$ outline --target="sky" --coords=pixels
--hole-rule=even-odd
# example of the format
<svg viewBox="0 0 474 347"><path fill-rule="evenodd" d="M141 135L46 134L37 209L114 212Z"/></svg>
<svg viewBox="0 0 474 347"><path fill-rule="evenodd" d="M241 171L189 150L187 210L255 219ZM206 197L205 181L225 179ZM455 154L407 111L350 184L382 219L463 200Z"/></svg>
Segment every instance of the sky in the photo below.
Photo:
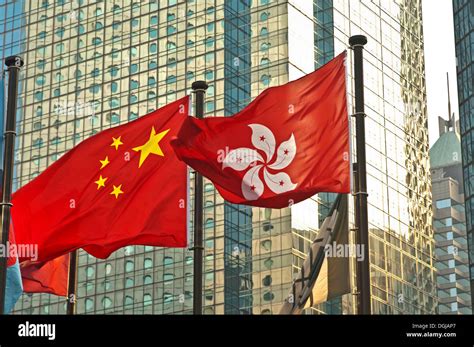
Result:
<svg viewBox="0 0 474 347"><path fill-rule="evenodd" d="M452 110L455 114L456 120L459 120L459 113L456 74L456 65L453 22L452 7L452 0L422 0L422 10L424 34L425 68L426 78L427 102L430 148L439 137L438 122L438 116L448 119L448 106L446 73L449 72L451 103Z"/></svg>

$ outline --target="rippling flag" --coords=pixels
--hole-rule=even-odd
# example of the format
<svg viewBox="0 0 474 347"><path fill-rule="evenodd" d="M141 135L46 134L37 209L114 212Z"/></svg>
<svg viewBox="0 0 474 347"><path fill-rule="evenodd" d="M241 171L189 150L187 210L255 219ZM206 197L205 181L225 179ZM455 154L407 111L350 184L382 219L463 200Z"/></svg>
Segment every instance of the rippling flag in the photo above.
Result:
<svg viewBox="0 0 474 347"><path fill-rule="evenodd" d="M85 140L64 155L37 177L14 193L12 213L17 243L38 245L38 262L51 260L79 248L98 258L107 258L113 251L128 245L143 245L167 247L185 247L187 243L187 169L185 164L179 161L170 145L170 139L176 135L188 113L190 97L184 97L134 121L101 132Z"/></svg>
<svg viewBox="0 0 474 347"><path fill-rule="evenodd" d="M245 108L234 116L199 119L188 117L172 145L180 159L212 181L222 196L229 202L264 207L281 208L303 200L319 192L350 193L349 129L346 94L345 52L317 70L299 79L280 86L267 89Z"/></svg>

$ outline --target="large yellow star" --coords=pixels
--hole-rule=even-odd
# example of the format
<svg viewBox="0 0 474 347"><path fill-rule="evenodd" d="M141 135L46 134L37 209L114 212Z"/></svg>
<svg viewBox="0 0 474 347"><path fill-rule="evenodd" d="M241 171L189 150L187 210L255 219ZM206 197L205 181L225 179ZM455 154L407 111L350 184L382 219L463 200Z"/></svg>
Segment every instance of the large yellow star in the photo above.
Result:
<svg viewBox="0 0 474 347"><path fill-rule="evenodd" d="M123 145L123 142L121 140L121 136L120 136L117 138L112 137L113 141L113 143L109 146L115 147L116 150L118 150L118 147L121 145Z"/></svg>
<svg viewBox="0 0 474 347"><path fill-rule="evenodd" d="M101 168L99 169L102 169L110 163L109 158L108 160L108 156L106 156L104 160L99 160L101 164Z"/></svg>
<svg viewBox="0 0 474 347"><path fill-rule="evenodd" d="M143 145L133 148L134 151L140 151L139 169L147 158L151 154L156 154L154 155L164 156L164 155L159 145L159 143L164 136L168 133L170 129L168 129L157 134L153 126L152 128L149 140Z"/></svg>
<svg viewBox="0 0 474 347"><path fill-rule="evenodd" d="M101 187L105 187L105 182L108 178L107 177L103 178L101 174L100 177L97 181L93 182L97 184L97 189L98 191Z"/></svg>
<svg viewBox="0 0 474 347"><path fill-rule="evenodd" d="M110 195L114 195L116 198L117 200L119 195L124 193L121 189L122 185L122 184L118 186L113 185L113 190L110 194Z"/></svg>

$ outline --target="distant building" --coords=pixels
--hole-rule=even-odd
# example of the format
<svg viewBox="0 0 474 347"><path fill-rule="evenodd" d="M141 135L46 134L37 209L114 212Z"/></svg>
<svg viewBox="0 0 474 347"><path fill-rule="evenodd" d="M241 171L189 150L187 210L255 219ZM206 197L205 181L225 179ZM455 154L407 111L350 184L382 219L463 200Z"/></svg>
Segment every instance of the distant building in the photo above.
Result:
<svg viewBox="0 0 474 347"><path fill-rule="evenodd" d="M439 303L438 310L439 314L472 314L469 274L469 263L464 203L463 175L461 157L461 148L460 137L456 126L452 126L452 121L446 121L440 116L439 120L440 128L440 136L430 150L430 158L432 178L433 216L433 222L436 244L436 267L438 272L437 283Z"/></svg>

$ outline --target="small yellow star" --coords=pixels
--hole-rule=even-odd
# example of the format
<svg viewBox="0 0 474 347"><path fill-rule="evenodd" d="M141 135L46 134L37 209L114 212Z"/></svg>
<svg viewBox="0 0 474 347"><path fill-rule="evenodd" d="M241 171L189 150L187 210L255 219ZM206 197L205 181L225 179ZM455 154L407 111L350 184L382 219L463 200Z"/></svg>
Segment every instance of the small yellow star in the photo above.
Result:
<svg viewBox="0 0 474 347"><path fill-rule="evenodd" d="M109 158L108 160L108 156L106 156L104 160L99 160L101 164L101 168L99 169L102 169L110 163Z"/></svg>
<svg viewBox="0 0 474 347"><path fill-rule="evenodd" d="M170 129L168 129L157 134L153 126L151 132L151 133L148 141L143 145L133 148L134 151L140 151L139 169L150 154L153 154L161 156L165 156L164 155L159 145L159 143L164 136L168 133Z"/></svg>
<svg viewBox="0 0 474 347"><path fill-rule="evenodd" d="M93 182L97 184L97 189L98 191L101 187L105 187L105 181L109 178L103 178L101 174L100 177L97 181Z"/></svg>
<svg viewBox="0 0 474 347"><path fill-rule="evenodd" d="M113 141L113 143L109 146L115 147L116 150L118 150L118 147L121 145L123 145L123 142L121 140L121 136L120 136L117 138L112 137Z"/></svg>
<svg viewBox="0 0 474 347"><path fill-rule="evenodd" d="M117 187L118 186L113 185L113 190L110 194L110 195L114 195L116 198L117 200L119 195L125 193L121 190L122 184Z"/></svg>

